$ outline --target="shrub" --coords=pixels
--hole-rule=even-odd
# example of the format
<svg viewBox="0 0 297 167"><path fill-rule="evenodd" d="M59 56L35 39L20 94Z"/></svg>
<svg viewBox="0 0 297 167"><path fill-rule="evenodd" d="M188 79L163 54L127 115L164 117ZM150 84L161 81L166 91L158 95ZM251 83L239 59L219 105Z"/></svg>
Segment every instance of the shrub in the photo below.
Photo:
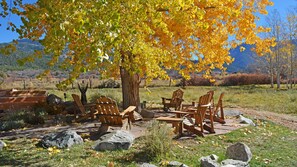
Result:
<svg viewBox="0 0 297 167"><path fill-rule="evenodd" d="M195 77L191 77L191 79L187 80L186 81L182 79L176 86L184 86L182 85L187 86L211 86L211 81L210 83L209 79L204 78L200 76L193 76Z"/></svg>
<svg viewBox="0 0 297 167"><path fill-rule="evenodd" d="M238 86L242 85L259 84L270 84L270 79L268 75L260 74L234 74L224 77L222 83L219 85L224 86Z"/></svg>
<svg viewBox="0 0 297 167"><path fill-rule="evenodd" d="M44 124L45 122L44 118L47 114L47 112L42 108L34 108L34 110L32 111L27 111L24 116L23 119L25 122L26 123L33 125Z"/></svg>
<svg viewBox="0 0 297 167"><path fill-rule="evenodd" d="M144 138L144 148L147 156L150 158L159 160L164 158L169 154L173 144L172 140L173 136L173 133L171 128L170 128L165 124L161 124L157 121L152 121L151 125L148 128L148 133Z"/></svg>
<svg viewBox="0 0 297 167"><path fill-rule="evenodd" d="M109 80L106 80L100 83L97 87L98 88L119 88L120 87L120 83L112 79L107 79Z"/></svg>
<svg viewBox="0 0 297 167"><path fill-rule="evenodd" d="M20 111L9 112L2 117L0 121L0 130L6 130L4 131L15 129L22 128L26 126L26 124L36 125L39 124L44 124L44 118L46 115L46 113L44 109L40 108L34 108L34 109L30 111L18 110Z"/></svg>
<svg viewBox="0 0 297 167"><path fill-rule="evenodd" d="M0 125L0 130L3 131L9 131L7 130L17 129L25 127L25 122L22 120L6 120L8 121L1 122Z"/></svg>
<svg viewBox="0 0 297 167"><path fill-rule="evenodd" d="M96 103L96 100L101 96L105 96L110 98L116 101L118 105L119 106L120 106L121 96L118 96L118 94L111 93L107 92L108 93L101 93L103 94L98 93L94 94L90 97L90 102L92 103Z"/></svg>

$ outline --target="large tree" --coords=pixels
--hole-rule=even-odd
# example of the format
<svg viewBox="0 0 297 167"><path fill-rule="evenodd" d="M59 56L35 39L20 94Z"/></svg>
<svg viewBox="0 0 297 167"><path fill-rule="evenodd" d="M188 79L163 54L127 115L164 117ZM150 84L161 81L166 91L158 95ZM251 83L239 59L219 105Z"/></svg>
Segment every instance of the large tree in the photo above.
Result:
<svg viewBox="0 0 297 167"><path fill-rule="evenodd" d="M248 44L256 44L256 51L260 54L268 52L271 44L271 39L262 40L257 34L269 30L255 24L258 19L257 14L267 14L265 7L273 4L268 0L174 0L170 1L158 0L59 0L52 1L46 0L38 0L33 4L22 5L21 0L10 0L15 2L16 8L10 6L2 0L2 5L6 11L11 8L11 12L20 15L24 25L17 27L11 26L20 34L20 38L26 38L39 41L44 47L43 53L38 51L27 60L33 59L46 54L52 55L52 60L48 64L53 65L61 60L61 68L70 71L69 79L65 80L60 86L68 85L83 72L91 70L99 70L102 76L120 76L122 81L123 99L124 108L130 105L138 105L140 101L139 96L139 87L140 79L144 77L149 80L159 77L167 78L166 69L174 69L187 78L190 72L203 72L207 78L213 69L224 69L223 65L233 61L229 54L229 49L234 48L244 42ZM194 63L192 59L197 59L199 63ZM63 54L63 59L59 58Z"/></svg>

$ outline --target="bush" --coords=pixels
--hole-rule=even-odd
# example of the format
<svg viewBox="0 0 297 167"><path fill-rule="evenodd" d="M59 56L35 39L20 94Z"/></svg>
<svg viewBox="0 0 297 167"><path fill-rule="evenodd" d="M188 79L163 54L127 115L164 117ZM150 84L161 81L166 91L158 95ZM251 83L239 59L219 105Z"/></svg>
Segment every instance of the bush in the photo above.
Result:
<svg viewBox="0 0 297 167"><path fill-rule="evenodd" d="M200 76L195 76L193 77L192 77L188 80L181 79L179 83L176 84L176 86L211 86L211 81L210 83L209 79L204 78Z"/></svg>
<svg viewBox="0 0 297 167"><path fill-rule="evenodd" d="M7 113L4 117L1 118L0 123L0 130L6 130L4 131L15 129L26 127L26 123L27 124L33 125L44 124L44 118L46 115L46 111L41 108L35 108L34 110L28 111L21 110Z"/></svg>
<svg viewBox="0 0 297 167"><path fill-rule="evenodd" d="M97 86L97 88L119 88L120 87L120 83L112 79L107 79L109 80L104 81Z"/></svg>
<svg viewBox="0 0 297 167"><path fill-rule="evenodd" d="M161 124L157 121L152 121L152 123L148 128L148 133L144 138L144 148L147 156L152 159L157 158L157 160L163 159L164 158L169 154L173 144L172 140L173 136L173 133L171 128L164 124Z"/></svg>
<svg viewBox="0 0 297 167"><path fill-rule="evenodd" d="M34 108L34 110L32 111L27 111L23 118L24 122L32 125L44 124L45 122L44 118L47 114L47 112L42 108Z"/></svg>
<svg viewBox="0 0 297 167"><path fill-rule="evenodd" d="M90 102L92 103L96 103L96 100L101 96L105 96L110 98L116 101L118 105L119 106L120 106L120 102L122 97L117 95L118 94L115 94L107 92L107 93L102 94L98 93L94 94L90 97Z"/></svg>
<svg viewBox="0 0 297 167"><path fill-rule="evenodd" d="M7 121L1 122L0 125L0 130L3 131L9 131L7 130L17 129L25 127L25 122L22 120L9 120Z"/></svg>
<svg viewBox="0 0 297 167"><path fill-rule="evenodd" d="M238 86L242 85L259 84L270 84L270 77L268 75L260 74L234 74L224 77L222 83L219 85L224 86Z"/></svg>

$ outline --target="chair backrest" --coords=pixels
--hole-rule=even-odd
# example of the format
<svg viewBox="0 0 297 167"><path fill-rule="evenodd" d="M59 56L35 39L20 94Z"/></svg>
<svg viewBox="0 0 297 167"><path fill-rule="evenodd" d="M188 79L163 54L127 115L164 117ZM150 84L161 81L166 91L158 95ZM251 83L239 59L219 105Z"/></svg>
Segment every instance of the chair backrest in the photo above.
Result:
<svg viewBox="0 0 297 167"><path fill-rule="evenodd" d="M123 120L122 116L121 116L116 102L112 99L105 96L102 96L97 99L96 108L98 113L99 119L102 124L105 124L115 126L122 126L123 124Z"/></svg>
<svg viewBox="0 0 297 167"><path fill-rule="evenodd" d="M79 109L82 114L86 114L86 112L85 108L82 103L80 99L79 95L75 94L72 94L72 96L74 100L75 104Z"/></svg>
<svg viewBox="0 0 297 167"><path fill-rule="evenodd" d="M174 104L181 103L181 99L183 98L183 94L184 92L180 89L176 89L178 90L174 91L172 96L171 101L170 103Z"/></svg>
<svg viewBox="0 0 297 167"><path fill-rule="evenodd" d="M214 91L212 90L210 91L208 91L207 94L210 94L211 98L210 96L211 100L210 99L212 106L214 106Z"/></svg>
<svg viewBox="0 0 297 167"><path fill-rule="evenodd" d="M222 107L222 100L224 96L224 92L223 91L220 95L219 99L218 100L218 104L217 102L216 107L214 111L216 112L213 114L217 114L217 112L218 112L220 107Z"/></svg>
<svg viewBox="0 0 297 167"><path fill-rule="evenodd" d="M199 102L197 108L197 114L195 114L195 120L197 123L201 123L204 120L207 109L210 107L211 103L212 94L210 93L206 93L208 94L203 95L199 98Z"/></svg>

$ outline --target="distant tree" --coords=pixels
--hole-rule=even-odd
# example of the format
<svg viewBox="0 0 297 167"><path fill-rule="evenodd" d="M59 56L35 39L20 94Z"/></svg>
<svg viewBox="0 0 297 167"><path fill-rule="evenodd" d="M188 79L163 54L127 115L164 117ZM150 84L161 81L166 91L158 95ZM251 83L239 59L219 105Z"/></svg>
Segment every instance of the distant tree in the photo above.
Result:
<svg viewBox="0 0 297 167"><path fill-rule="evenodd" d="M275 71L276 77L277 89L281 88L280 87L280 83L282 67L284 66L283 61L284 56L281 52L282 44L284 37L284 24L278 11L275 9L272 13L271 12L267 18L266 16L266 20L267 26L271 28L271 30L272 31L268 32L268 37L271 38L275 38L276 42L275 48L274 46L272 49L272 53L267 54L270 67L270 75L272 75L272 69L276 70ZM272 68L273 64L275 66Z"/></svg>
<svg viewBox="0 0 297 167"><path fill-rule="evenodd" d="M286 34L286 41L285 45L287 49L286 51L288 54L288 65L289 71L288 69L289 83L291 89L293 85L293 80L292 80L294 73L295 69L296 71L297 59L297 55L296 44L294 44L294 40L296 40L297 38L297 12L292 10L289 10L286 16L286 24L285 24L287 29Z"/></svg>

